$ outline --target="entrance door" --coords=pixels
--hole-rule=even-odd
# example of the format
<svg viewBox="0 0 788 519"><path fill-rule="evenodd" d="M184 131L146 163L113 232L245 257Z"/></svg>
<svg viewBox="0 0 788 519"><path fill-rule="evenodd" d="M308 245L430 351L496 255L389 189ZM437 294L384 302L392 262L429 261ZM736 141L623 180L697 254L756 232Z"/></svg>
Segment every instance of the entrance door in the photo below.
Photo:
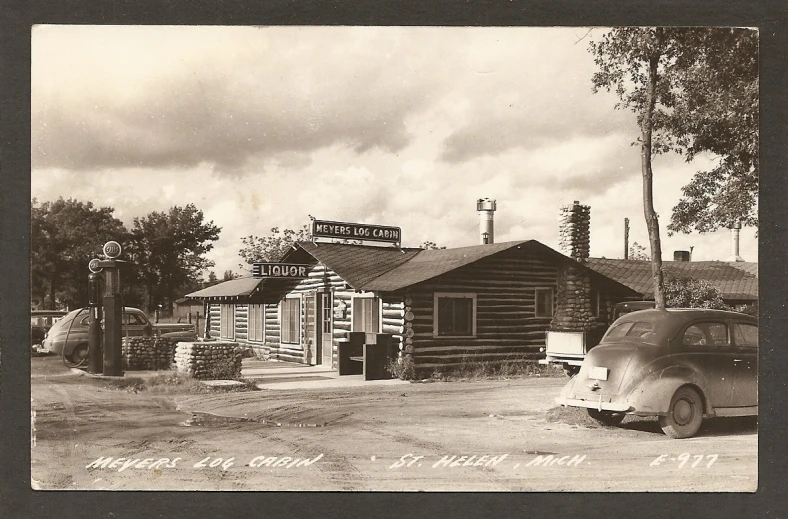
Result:
<svg viewBox="0 0 788 519"><path fill-rule="evenodd" d="M319 362L316 351L319 338L318 337L319 328L316 324L316 302L319 294L315 293L306 294L305 303L305 335L304 339L305 359L307 364L313 365Z"/></svg>
<svg viewBox="0 0 788 519"><path fill-rule="evenodd" d="M332 368L332 352L333 348L332 331L332 303L331 292L324 292L319 294L320 300L319 310L321 315L320 324L320 331L318 340L320 345L322 365Z"/></svg>

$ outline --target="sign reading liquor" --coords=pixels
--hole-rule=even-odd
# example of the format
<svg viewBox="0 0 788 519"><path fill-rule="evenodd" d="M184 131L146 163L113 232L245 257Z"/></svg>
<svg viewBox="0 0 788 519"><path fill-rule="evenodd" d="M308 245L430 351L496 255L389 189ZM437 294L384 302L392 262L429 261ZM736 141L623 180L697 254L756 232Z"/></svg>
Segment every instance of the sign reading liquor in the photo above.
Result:
<svg viewBox="0 0 788 519"><path fill-rule="evenodd" d="M313 266L302 264L278 263L265 262L267 263L253 263L253 277L258 278L304 278L308 277L308 271Z"/></svg>
<svg viewBox="0 0 788 519"><path fill-rule="evenodd" d="M318 238L327 238L384 242L397 243L401 243L401 229L398 227L393 227L342 222L314 220L312 227L312 236Z"/></svg>

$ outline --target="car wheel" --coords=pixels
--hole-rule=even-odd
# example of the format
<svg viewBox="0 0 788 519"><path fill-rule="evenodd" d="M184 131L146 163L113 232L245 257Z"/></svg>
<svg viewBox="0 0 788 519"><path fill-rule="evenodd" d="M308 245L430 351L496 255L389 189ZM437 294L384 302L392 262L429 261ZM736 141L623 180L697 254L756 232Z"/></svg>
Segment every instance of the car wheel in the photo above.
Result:
<svg viewBox="0 0 788 519"><path fill-rule="evenodd" d="M563 370L564 374L570 378L573 377L578 374L580 370L580 366L574 366L566 364L564 365L563 366Z"/></svg>
<svg viewBox="0 0 788 519"><path fill-rule="evenodd" d="M80 367L88 361L88 355L89 349L87 344L81 344L76 346L69 357L70 365L69 367Z"/></svg>
<svg viewBox="0 0 788 519"><path fill-rule="evenodd" d="M600 411L596 409L587 409L588 413L591 418L603 425L610 426L616 426L620 424L625 417L625 413L615 413L608 411Z"/></svg>
<svg viewBox="0 0 788 519"><path fill-rule="evenodd" d="M689 387L683 387L678 389L672 398L667 415L659 417L659 423L664 433L671 438L686 438L694 436L700 428L703 420L703 403L701 397L697 391Z"/></svg>

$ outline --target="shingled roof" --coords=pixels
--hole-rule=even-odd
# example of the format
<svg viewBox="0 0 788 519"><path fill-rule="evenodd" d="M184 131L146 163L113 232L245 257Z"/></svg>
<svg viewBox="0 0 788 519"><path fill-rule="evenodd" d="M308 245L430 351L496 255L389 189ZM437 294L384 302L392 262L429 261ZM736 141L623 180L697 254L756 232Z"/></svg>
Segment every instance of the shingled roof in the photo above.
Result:
<svg viewBox="0 0 788 519"><path fill-rule="evenodd" d="M717 286L724 300L737 300L754 301L758 299L758 263L710 261L691 261L687 262L665 261L662 265L667 274L676 277L689 277L700 280L705 280ZM647 298L653 297L653 282L650 261L597 258L588 258L587 265L593 270L631 288Z"/></svg>
<svg viewBox="0 0 788 519"><path fill-rule="evenodd" d="M241 277L207 287L201 290L186 295L185 297L199 299L224 298L247 297L256 291L263 280L251 277Z"/></svg>
<svg viewBox="0 0 788 519"><path fill-rule="evenodd" d="M297 246L305 251L334 271L355 289L360 289L372 280L414 258L424 250L416 248L404 248L365 246L345 244L325 243L316 244L309 242L298 242ZM290 256L285 256L284 262Z"/></svg>
<svg viewBox="0 0 788 519"><path fill-rule="evenodd" d="M515 241L448 249L436 249L422 250L410 260L372 280L363 286L364 290L377 291L394 291L430 279L495 254L528 243L524 241Z"/></svg>

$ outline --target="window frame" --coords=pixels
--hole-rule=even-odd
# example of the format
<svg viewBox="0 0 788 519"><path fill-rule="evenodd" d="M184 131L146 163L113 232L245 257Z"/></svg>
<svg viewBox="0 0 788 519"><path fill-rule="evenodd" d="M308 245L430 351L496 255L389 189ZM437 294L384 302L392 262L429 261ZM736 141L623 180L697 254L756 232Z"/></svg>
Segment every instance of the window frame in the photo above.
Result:
<svg viewBox="0 0 788 519"><path fill-rule="evenodd" d="M433 337L442 339L447 338L477 338L477 293L465 292L461 293L455 292L434 292L433 317ZM438 306L440 298L457 299L472 299L471 334L455 335L446 335L438 333L440 329L439 322L439 311Z"/></svg>
<svg viewBox="0 0 788 519"><path fill-rule="evenodd" d="M542 318L544 319L553 318L555 314L555 288L551 287L539 287L534 289L535 291L534 304L534 318ZM550 310L549 315L541 315L539 312L539 306L538 302L540 293L549 293L550 297Z"/></svg>
<svg viewBox="0 0 788 519"><path fill-rule="evenodd" d="M717 352L724 351L729 351L733 348L731 324L726 320L713 320L703 319L705 320L694 321L688 324L682 329L680 341L681 347L693 351ZM707 344L688 344L685 340L687 332L693 327L698 328L703 334ZM726 344L720 345L716 344L710 330L713 325L720 325L725 327L726 335Z"/></svg>
<svg viewBox="0 0 788 519"><path fill-rule="evenodd" d="M303 317L301 314L303 314L301 294L294 294L283 297L279 304L279 342L282 344L301 344L302 325ZM284 336L285 328L284 301L299 301L296 305L298 309L298 316L296 320L296 325L295 330L296 334L295 341L286 341Z"/></svg>
<svg viewBox="0 0 788 519"><path fill-rule="evenodd" d="M757 352L759 348L759 328L758 324L749 322L737 321L732 322L731 335L736 348L741 349L747 351L753 351ZM740 344L736 337L736 326L749 326L755 328L756 334L756 341L754 345Z"/></svg>
<svg viewBox="0 0 788 519"><path fill-rule="evenodd" d="M590 292L591 312L592 317L600 318L601 310L601 306L602 301L601 294L599 290L595 288L591 288Z"/></svg>
<svg viewBox="0 0 788 519"><path fill-rule="evenodd" d="M247 340L251 342L261 343L265 342L265 331L266 327L265 316L265 304L247 304ZM255 320L259 318L259 323ZM258 333L253 334L253 330Z"/></svg>
<svg viewBox="0 0 788 519"><path fill-rule="evenodd" d="M382 332L382 298L378 297L374 292L369 292L367 293L362 293L351 295L350 314L350 328L351 332L362 332L370 334L377 334ZM369 332L365 330L356 330L355 313L355 300L377 300L378 305L377 312L377 330L373 332Z"/></svg>
<svg viewBox="0 0 788 519"><path fill-rule="evenodd" d="M235 334L236 328L235 324L236 316L236 305L229 303L220 303L220 317L219 338L222 339L235 340ZM229 322L225 324L226 314L225 309L229 309ZM229 327L229 333L228 335L226 326Z"/></svg>

